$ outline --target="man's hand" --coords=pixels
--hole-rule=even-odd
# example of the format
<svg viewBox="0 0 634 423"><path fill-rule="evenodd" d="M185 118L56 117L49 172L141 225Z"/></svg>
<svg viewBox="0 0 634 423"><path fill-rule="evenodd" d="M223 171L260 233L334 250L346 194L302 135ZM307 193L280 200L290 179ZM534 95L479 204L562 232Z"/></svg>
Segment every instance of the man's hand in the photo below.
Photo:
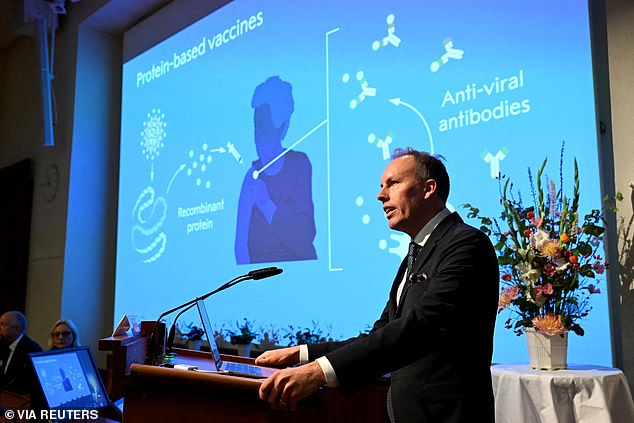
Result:
<svg viewBox="0 0 634 423"><path fill-rule="evenodd" d="M299 363L300 353L300 347L298 346L271 350L265 352L256 358L255 363L256 365L265 366L291 366Z"/></svg>
<svg viewBox="0 0 634 423"><path fill-rule="evenodd" d="M316 361L311 363L297 367L284 369L276 372L262 383L259 391L259 395L262 400L267 401L270 407L274 409L289 410L295 410L298 401L305 398L318 391L320 387L326 385L326 380L320 365Z"/></svg>

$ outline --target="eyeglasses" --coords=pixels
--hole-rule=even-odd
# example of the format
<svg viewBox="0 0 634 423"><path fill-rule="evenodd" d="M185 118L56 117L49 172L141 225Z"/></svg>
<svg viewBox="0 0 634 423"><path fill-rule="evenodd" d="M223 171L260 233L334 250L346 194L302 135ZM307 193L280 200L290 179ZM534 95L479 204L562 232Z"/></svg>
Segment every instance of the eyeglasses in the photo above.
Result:
<svg viewBox="0 0 634 423"><path fill-rule="evenodd" d="M73 333L69 331L62 331L60 332L55 332L53 333L53 337L61 337L59 336L65 337L69 336Z"/></svg>

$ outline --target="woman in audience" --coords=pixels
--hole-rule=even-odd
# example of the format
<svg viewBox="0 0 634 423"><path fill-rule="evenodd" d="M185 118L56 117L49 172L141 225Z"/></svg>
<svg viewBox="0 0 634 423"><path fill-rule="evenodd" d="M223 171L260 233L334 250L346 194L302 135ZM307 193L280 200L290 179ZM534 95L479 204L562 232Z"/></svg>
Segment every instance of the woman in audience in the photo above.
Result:
<svg viewBox="0 0 634 423"><path fill-rule="evenodd" d="M76 326L71 320L58 320L53 326L51 330L48 344L50 349L59 349L76 347L80 345L78 333Z"/></svg>

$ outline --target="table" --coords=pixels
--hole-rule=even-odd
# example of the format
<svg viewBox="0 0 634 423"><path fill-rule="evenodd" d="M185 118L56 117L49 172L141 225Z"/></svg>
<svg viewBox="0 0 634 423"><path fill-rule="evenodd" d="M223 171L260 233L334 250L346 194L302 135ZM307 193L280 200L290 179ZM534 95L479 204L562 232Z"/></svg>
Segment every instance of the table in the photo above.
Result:
<svg viewBox="0 0 634 423"><path fill-rule="evenodd" d="M569 422L592 423L634 423L634 405L626 378L621 370L602 366L570 364L567 369L551 371L534 370L527 364L496 364L491 367L495 403L496 423L565 423Z"/></svg>

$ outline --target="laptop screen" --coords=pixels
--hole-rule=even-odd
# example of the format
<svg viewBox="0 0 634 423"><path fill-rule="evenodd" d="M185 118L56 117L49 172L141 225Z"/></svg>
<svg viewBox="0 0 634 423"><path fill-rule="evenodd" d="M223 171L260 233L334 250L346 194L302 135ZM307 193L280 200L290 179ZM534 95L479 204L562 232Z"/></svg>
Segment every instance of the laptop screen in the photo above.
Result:
<svg viewBox="0 0 634 423"><path fill-rule="evenodd" d="M109 399L91 353L88 347L73 348L56 350L30 354L30 357L38 380L45 398L50 409L99 409L109 406Z"/></svg>
<svg viewBox="0 0 634 423"><path fill-rule="evenodd" d="M197 307L200 315L203 328L210 346L210 349L212 352L214 360L217 366L221 363L221 359L217 344L216 343L213 329L210 322L206 307L203 300L197 300Z"/></svg>

